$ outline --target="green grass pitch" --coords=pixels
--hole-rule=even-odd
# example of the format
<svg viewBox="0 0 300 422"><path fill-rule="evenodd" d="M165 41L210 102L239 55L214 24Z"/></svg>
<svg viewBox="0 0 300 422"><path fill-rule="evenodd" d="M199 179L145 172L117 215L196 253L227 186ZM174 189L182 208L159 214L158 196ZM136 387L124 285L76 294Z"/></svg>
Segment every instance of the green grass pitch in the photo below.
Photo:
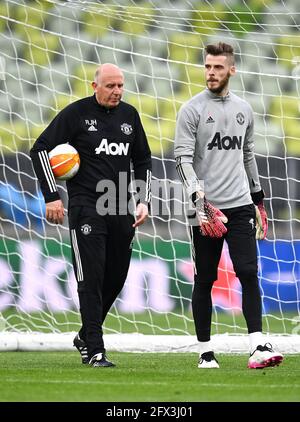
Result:
<svg viewBox="0 0 300 422"><path fill-rule="evenodd" d="M118 365L114 368L95 368L80 364L80 355L76 352L2 352L0 356L0 402L43 402L192 402L223 401L234 402L245 401L257 402L262 401L273 402L280 401L285 402L300 401L300 355L286 355L283 363L278 367L256 370L246 369L248 355L218 355L220 369L202 370L197 368L197 354L191 353L147 353L139 354L110 352L107 356Z"/></svg>

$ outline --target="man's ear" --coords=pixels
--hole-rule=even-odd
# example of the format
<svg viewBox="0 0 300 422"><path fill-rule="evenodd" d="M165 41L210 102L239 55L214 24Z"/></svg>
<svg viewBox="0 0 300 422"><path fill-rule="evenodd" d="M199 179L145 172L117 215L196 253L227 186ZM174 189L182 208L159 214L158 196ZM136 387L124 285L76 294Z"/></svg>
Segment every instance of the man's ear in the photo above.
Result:
<svg viewBox="0 0 300 422"><path fill-rule="evenodd" d="M233 76L236 74L236 67L235 66L231 66L230 71L230 75Z"/></svg>
<svg viewBox="0 0 300 422"><path fill-rule="evenodd" d="M97 86L96 82L93 81L91 84L94 90L95 90L95 89Z"/></svg>

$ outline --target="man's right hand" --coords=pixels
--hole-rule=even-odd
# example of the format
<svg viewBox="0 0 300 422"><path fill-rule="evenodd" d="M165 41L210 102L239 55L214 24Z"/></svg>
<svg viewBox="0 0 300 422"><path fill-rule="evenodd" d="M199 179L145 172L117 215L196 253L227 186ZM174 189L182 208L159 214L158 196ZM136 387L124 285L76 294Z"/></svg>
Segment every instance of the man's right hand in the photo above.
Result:
<svg viewBox="0 0 300 422"><path fill-rule="evenodd" d="M196 211L200 227L200 231L202 235L214 238L221 238L227 231L227 229L223 223L227 223L228 221L227 217L218 209L214 207L207 201L205 197L200 199L196 203Z"/></svg>
<svg viewBox="0 0 300 422"><path fill-rule="evenodd" d="M57 200L50 202L46 203L46 218L48 222L56 224L62 224L63 222L64 215L65 215L63 203L61 200Z"/></svg>

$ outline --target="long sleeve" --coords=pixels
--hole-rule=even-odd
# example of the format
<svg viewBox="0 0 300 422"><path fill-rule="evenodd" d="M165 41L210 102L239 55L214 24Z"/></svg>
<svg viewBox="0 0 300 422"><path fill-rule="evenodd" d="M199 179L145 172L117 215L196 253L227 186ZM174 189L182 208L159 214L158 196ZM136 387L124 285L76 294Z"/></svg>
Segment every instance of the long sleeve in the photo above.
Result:
<svg viewBox="0 0 300 422"><path fill-rule="evenodd" d="M244 155L244 165L246 173L248 178L250 190L251 193L255 193L261 191L261 188L256 160L255 161L254 148L254 124L253 113L250 109L251 115L250 122L247 128L245 138L243 151Z"/></svg>
<svg viewBox="0 0 300 422"><path fill-rule="evenodd" d="M179 176L187 192L189 197L192 197L193 193L203 189L203 183L201 183L196 174L193 165L196 140L196 136L198 120L196 113L191 109L187 109L186 107L182 107L179 112L177 118L175 136L175 148L174 153L176 161L176 168Z"/></svg>
<svg viewBox="0 0 300 422"><path fill-rule="evenodd" d="M56 182L49 162L48 153L50 151L56 146L60 144L70 142L76 127L76 116L74 116L73 107L68 106L57 115L37 139L30 152L30 155L36 175L39 181L44 198L46 203L56 200L60 198L57 188Z"/></svg>
<svg viewBox="0 0 300 422"><path fill-rule="evenodd" d="M151 198L151 179L152 171L151 152L148 143L146 135L144 130L139 116L136 111L135 123L135 139L131 157L132 159L135 180L144 182L140 186L139 196L140 202L148 204Z"/></svg>

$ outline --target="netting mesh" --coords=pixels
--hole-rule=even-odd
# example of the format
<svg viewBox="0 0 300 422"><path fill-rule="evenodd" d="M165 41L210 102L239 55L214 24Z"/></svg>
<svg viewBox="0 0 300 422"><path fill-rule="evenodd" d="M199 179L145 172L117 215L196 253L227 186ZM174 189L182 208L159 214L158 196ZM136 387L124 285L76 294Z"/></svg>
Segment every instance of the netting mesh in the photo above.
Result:
<svg viewBox="0 0 300 422"><path fill-rule="evenodd" d="M299 218L300 169L299 110L300 46L299 35L300 14L296 1L192 1L145 2L125 0L107 2L73 1L5 1L0 4L0 234L0 294L0 330L59 332L77 330L80 325L76 284L70 261L70 251L67 222L62 226L51 225L44 219L44 205L29 157L29 150L34 141L59 110L74 100L93 94L90 85L97 65L110 61L121 67L125 76L124 100L135 106L140 113L152 152L154 185L153 200L155 211L146 225L139 228L135 240L133 257L125 287L111 310L105 325L106 333L194 334L191 312L191 298L193 270L185 220L179 210L184 200L173 160L173 148L176 114L181 104L205 87L203 61L204 45L222 40L232 44L235 48L238 73L231 81L231 90L253 106L255 121L256 155L262 185L266 192L270 227L267 241L259 243L260 281L264 308L264 329L271 332L292 334L299 325L299 293L300 273ZM225 246L214 291L213 333L247 333L241 313L241 290ZM61 184L59 188L66 207L67 199L65 186Z"/></svg>

